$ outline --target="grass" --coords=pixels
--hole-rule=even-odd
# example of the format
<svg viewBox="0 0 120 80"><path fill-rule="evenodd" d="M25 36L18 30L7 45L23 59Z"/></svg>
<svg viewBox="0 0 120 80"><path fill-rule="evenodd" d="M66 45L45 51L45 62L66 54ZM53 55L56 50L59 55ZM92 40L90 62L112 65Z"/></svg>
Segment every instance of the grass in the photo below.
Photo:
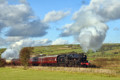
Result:
<svg viewBox="0 0 120 80"><path fill-rule="evenodd" d="M82 50L79 45L53 45L49 46L44 46L34 47L33 53L31 53L35 55L40 54L48 54L46 55L57 54L68 53L74 51L79 53L83 51Z"/></svg>
<svg viewBox="0 0 120 80"><path fill-rule="evenodd" d="M37 67L28 69L29 70L24 70L21 68L10 68L8 67L4 68L0 68L0 80L120 80L120 77L117 76L120 76L120 44L104 44L102 48L100 48L104 50L100 50L96 52L92 52L90 49L87 54L87 55L90 62L95 64L101 66L100 68L80 68L82 69L76 68L55 68L47 67L49 68L44 67L44 68ZM34 47L34 49L32 55L45 54L51 55L52 54L57 54L68 53L74 51L79 53L83 52L79 45L53 45L49 46L42 46ZM0 53L1 53L6 49L0 49ZM117 54L114 53L118 52L117 53Z"/></svg>
<svg viewBox="0 0 120 80"><path fill-rule="evenodd" d="M38 70L32 69L24 70L21 68L10 68L6 67L8 68L0 68L0 80L120 80L120 77L111 76L103 74L98 74L88 73L84 73L70 72L56 71L42 70Z"/></svg>

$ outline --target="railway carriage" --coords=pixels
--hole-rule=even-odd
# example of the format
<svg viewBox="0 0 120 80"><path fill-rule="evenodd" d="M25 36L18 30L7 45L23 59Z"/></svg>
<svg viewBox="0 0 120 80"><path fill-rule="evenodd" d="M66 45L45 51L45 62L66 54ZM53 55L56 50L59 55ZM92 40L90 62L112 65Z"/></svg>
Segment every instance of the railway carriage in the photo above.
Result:
<svg viewBox="0 0 120 80"><path fill-rule="evenodd" d="M38 66L38 65L45 66L60 66L73 67L77 67L82 66L86 67L90 65L90 64L87 59L87 56L84 54L83 53L79 54L78 54L74 52L67 54L56 55L52 55L46 56L47 55L42 56L38 56L32 57L29 59L29 65ZM20 59L12 59L10 64L10 61L9 64L16 65L21 65Z"/></svg>
<svg viewBox="0 0 120 80"><path fill-rule="evenodd" d="M30 64L35 65L41 65L45 66L46 64L46 66L53 65L57 65L57 55L53 55L49 56L43 56L30 58Z"/></svg>

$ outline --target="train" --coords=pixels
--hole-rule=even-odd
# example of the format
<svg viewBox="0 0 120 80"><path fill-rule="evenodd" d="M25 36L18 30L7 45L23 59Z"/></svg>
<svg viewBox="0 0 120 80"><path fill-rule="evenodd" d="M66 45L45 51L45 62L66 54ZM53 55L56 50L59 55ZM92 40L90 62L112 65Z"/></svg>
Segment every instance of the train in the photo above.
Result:
<svg viewBox="0 0 120 80"><path fill-rule="evenodd" d="M36 66L40 66L38 65L45 66L58 66L73 67L80 67L81 66L86 67L90 66L90 64L88 60L87 61L87 57L84 53L78 54L74 52L67 54L53 55L46 55L48 56L44 55L41 55L33 57L30 57L29 62L28 61L29 65ZM20 59L12 59L11 62L9 61L8 60L9 64L16 65L21 65Z"/></svg>

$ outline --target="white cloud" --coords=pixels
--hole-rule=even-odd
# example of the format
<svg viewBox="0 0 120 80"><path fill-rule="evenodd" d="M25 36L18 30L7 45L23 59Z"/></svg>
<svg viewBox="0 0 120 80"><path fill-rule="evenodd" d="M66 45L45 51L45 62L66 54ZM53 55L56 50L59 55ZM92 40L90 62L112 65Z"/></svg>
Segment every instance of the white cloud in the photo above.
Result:
<svg viewBox="0 0 120 80"><path fill-rule="evenodd" d="M64 36L68 36L73 35L77 41L79 41L81 46L85 52L86 51L89 49L91 49L95 51L101 47L102 43L104 40L106 36L106 33L108 29L108 25L107 27L106 22L114 20L120 19L120 0L111 0L113 1L105 0L91 0L90 4L89 5L85 5L80 8L80 10L76 11L73 15L72 19L74 20L74 23L70 23L72 24L68 26L70 27L63 27L64 29L62 33L62 34L59 35Z"/></svg>
<svg viewBox="0 0 120 80"><path fill-rule="evenodd" d="M69 27L63 27L64 29L63 33L61 35L63 36L79 34L79 33L82 28L92 26L98 23L105 23L107 21L115 20L120 19L120 9L119 11L120 7L120 0L111 0L113 1L105 0L91 0L90 4L86 6L82 6L79 10L74 13L72 18L75 22L70 24Z"/></svg>
<svg viewBox="0 0 120 80"><path fill-rule="evenodd" d="M22 47L35 46L46 45L50 44L51 41L47 39L39 40L32 40L27 38L37 37L40 37L45 35L46 33L47 35L47 31L46 30L50 27L45 23L43 22L34 15L34 13L29 5L26 0L21 0L17 1L20 3L14 4L9 4L10 0L9 1L9 2L6 0L0 0L0 30L1 35L0 36L0 43L1 47L8 47L8 48L2 55L3 58L18 58L19 56L19 52Z"/></svg>
<svg viewBox="0 0 120 80"><path fill-rule="evenodd" d="M29 37L40 37L45 35L46 33L47 35L47 31L45 31L49 28L47 24L43 23L39 20L33 20L35 21L29 22L26 24L19 24L15 25L18 27L12 28L10 29L6 35L7 36L16 36Z"/></svg>
<svg viewBox="0 0 120 80"><path fill-rule="evenodd" d="M0 47L1 47L5 46L6 42L3 38L0 37Z"/></svg>
<svg viewBox="0 0 120 80"><path fill-rule="evenodd" d="M27 1L25 0L18 0L22 3L27 3Z"/></svg>
<svg viewBox="0 0 120 80"><path fill-rule="evenodd" d="M69 14L70 12L69 11L65 12L61 11L50 11L52 12L48 12L45 16L44 20L43 21L48 23L49 22L54 22L59 20L63 18Z"/></svg>
<svg viewBox="0 0 120 80"><path fill-rule="evenodd" d="M64 37L72 35L72 31L70 29L73 24L71 23L72 24L67 24L62 27L63 33L59 35L61 36L65 36ZM70 33L70 31L71 31L71 32Z"/></svg>
<svg viewBox="0 0 120 80"><path fill-rule="evenodd" d="M8 37L4 40L6 40L6 42L16 42L23 39L25 37Z"/></svg>
<svg viewBox="0 0 120 80"><path fill-rule="evenodd" d="M33 42L32 46L41 46L50 45L52 41L47 39L42 39L40 40L34 40L34 44Z"/></svg>
<svg viewBox="0 0 120 80"><path fill-rule="evenodd" d="M58 39L57 39L51 43L53 44L51 45L59 45L64 44L68 44L68 41L66 40L64 40L60 38Z"/></svg>
<svg viewBox="0 0 120 80"><path fill-rule="evenodd" d="M24 37L6 37L4 38L0 37L0 48L3 48L1 47L7 48L12 44L20 40L24 39Z"/></svg>
<svg viewBox="0 0 120 80"><path fill-rule="evenodd" d="M8 27L10 28L6 34L5 36L13 36L28 37L39 37L43 36L47 33L46 30L48 29L48 25L42 22L41 20L37 19L28 3L27 4L26 0L20 0L21 3L13 5L12 3L12 5L7 2L7 0L4 0L0 5L0 30L0 32L3 28Z"/></svg>
<svg viewBox="0 0 120 80"><path fill-rule="evenodd" d="M106 0L91 0L90 4L88 6L84 6L78 11L77 11L75 15L80 15L78 14L82 11L91 11L96 14L97 14L97 16L101 17L101 21L107 22L105 21L115 20L120 18L120 9L119 11L120 7L120 0L110 0L112 1Z"/></svg>
<svg viewBox="0 0 120 80"><path fill-rule="evenodd" d="M7 3L6 0L0 0L0 4Z"/></svg>

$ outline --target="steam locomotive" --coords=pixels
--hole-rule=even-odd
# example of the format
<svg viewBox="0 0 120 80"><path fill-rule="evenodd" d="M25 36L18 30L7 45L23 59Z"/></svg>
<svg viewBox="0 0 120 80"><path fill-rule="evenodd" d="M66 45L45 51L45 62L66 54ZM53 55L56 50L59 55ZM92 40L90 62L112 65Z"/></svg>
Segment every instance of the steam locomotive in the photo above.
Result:
<svg viewBox="0 0 120 80"><path fill-rule="evenodd" d="M29 63L30 65L37 66L39 65L44 66L60 66L73 67L77 67L81 66L88 67L90 64L87 59L87 56L86 55L82 53L83 54L79 54L72 52L74 53L65 54L57 55L53 55L47 56L43 55L32 57L30 58ZM21 64L19 59L12 59L11 64L16 65L20 65Z"/></svg>

